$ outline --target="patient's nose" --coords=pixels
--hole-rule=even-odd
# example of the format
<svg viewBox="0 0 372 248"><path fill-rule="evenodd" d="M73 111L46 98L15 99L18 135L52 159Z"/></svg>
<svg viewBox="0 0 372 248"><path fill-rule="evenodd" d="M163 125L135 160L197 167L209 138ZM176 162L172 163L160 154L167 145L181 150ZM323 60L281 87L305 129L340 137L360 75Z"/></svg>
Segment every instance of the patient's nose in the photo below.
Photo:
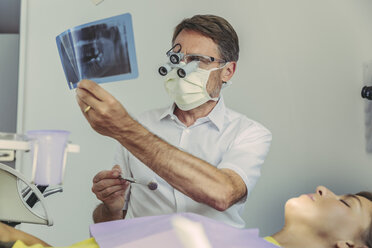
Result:
<svg viewBox="0 0 372 248"><path fill-rule="evenodd" d="M323 186L318 186L316 189L316 194L317 194L322 197L328 197L335 196L335 194L327 188Z"/></svg>

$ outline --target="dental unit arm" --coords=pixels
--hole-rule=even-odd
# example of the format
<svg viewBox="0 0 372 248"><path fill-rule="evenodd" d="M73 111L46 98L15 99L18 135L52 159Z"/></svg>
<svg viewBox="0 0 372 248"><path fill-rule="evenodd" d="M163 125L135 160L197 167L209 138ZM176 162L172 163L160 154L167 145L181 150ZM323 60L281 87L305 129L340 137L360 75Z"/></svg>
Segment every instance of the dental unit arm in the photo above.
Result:
<svg viewBox="0 0 372 248"><path fill-rule="evenodd" d="M14 226L23 222L26 223L42 224L50 226L54 224L49 213L45 199L45 197L58 192L62 192L62 182L58 185L38 185L33 182L31 182L23 175L18 170L14 169L7 165L0 163L0 221L12 226ZM34 141L25 135L21 135L9 133L0 133L0 157L0 161L9 161L14 160L14 151L30 151L32 148L32 142ZM79 153L80 149L79 145L67 144L64 150L64 157L62 167L62 174L64 171L67 152ZM31 208L39 201L42 211L43 209L43 214L37 213ZM34 151L33 166L33 171L35 171L37 156L37 152ZM53 188L46 190L49 186L58 186ZM39 150L44 148L39 147Z"/></svg>

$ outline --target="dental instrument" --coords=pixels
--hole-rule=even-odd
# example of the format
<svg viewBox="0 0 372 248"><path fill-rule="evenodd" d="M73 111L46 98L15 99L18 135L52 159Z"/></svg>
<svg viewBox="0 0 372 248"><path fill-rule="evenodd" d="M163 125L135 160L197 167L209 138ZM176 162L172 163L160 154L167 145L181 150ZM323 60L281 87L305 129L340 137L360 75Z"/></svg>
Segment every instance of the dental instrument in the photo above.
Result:
<svg viewBox="0 0 372 248"><path fill-rule="evenodd" d="M132 183L140 184L146 186L151 190L156 190L158 186L157 182L151 181L148 183L147 184L143 182L138 181L131 177L124 177L120 175L119 174L119 179L121 179L129 182Z"/></svg>

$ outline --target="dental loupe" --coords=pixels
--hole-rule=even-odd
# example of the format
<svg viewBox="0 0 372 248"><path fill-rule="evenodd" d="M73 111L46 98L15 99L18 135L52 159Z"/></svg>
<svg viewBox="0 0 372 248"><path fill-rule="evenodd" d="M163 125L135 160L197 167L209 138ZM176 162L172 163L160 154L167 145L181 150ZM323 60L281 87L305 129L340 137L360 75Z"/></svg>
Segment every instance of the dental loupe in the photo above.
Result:
<svg viewBox="0 0 372 248"><path fill-rule="evenodd" d="M199 65L199 61L193 61L189 63L181 63L181 62L185 55L183 55L185 54L180 52L182 47L179 43L177 43L169 50L166 53L169 59L169 62L159 67L158 71L161 76L166 76L172 69L177 68L177 74L180 78L184 78L185 77L190 73L196 71ZM176 53L175 51L174 53L174 48L178 48Z"/></svg>
<svg viewBox="0 0 372 248"><path fill-rule="evenodd" d="M199 62L197 61L193 61L180 68L177 71L177 75L181 78L187 77L186 76L190 73L196 71L199 65Z"/></svg>
<svg viewBox="0 0 372 248"><path fill-rule="evenodd" d="M158 71L160 75L165 76L174 68L176 67L180 67L179 65L184 56L184 54L180 52L181 50L181 45L177 43L171 49L166 52L167 57L169 58L169 62L159 67ZM176 48L177 48L178 46L178 48L177 52L172 51Z"/></svg>
<svg viewBox="0 0 372 248"><path fill-rule="evenodd" d="M161 76L165 76L167 75L169 71L171 71L174 66L172 64L168 63L164 64L163 66L159 67L158 71Z"/></svg>
<svg viewBox="0 0 372 248"><path fill-rule="evenodd" d="M171 53L169 57L170 62L167 63L159 67L158 71L161 76L166 76L172 69L177 68L177 74L180 78L184 78L185 77L190 73L196 71L199 65L199 61L193 61L187 64L183 63L179 63L184 55L181 53Z"/></svg>
<svg viewBox="0 0 372 248"><path fill-rule="evenodd" d="M181 44L177 43L171 49L166 52L166 54L169 58L170 62L173 64L179 64L182 59L184 55L184 54L180 52L182 48ZM172 51L176 48L177 48L178 46L178 48L177 52Z"/></svg>
<svg viewBox="0 0 372 248"><path fill-rule="evenodd" d="M173 68L178 67L178 66L184 55L183 53L177 53L168 51L167 53L166 53L169 58L169 62L168 62L162 66L158 69L159 74L163 76L167 75Z"/></svg>
<svg viewBox="0 0 372 248"><path fill-rule="evenodd" d="M173 64L179 64L182 59L184 55L183 53L177 53L171 52L168 54L170 62Z"/></svg>

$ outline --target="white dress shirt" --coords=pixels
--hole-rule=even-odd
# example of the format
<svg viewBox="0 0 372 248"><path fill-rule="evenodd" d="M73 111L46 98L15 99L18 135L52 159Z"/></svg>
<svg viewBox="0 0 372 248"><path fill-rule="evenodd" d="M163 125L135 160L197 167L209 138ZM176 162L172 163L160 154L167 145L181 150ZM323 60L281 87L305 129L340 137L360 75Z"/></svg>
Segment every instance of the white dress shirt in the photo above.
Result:
<svg viewBox="0 0 372 248"><path fill-rule="evenodd" d="M187 127L173 114L175 106L174 104L168 108L149 111L139 116L138 121L150 131L168 143L207 162L220 169L225 168L231 169L239 175L245 183L249 194L254 187L260 175L260 168L269 150L272 137L271 133L262 125L236 112L225 107L222 96L217 104L207 117L200 118L191 126ZM145 216L184 212L192 212L222 221L236 227L243 228L246 222L240 217L246 202L246 197L224 211L219 211L205 204L197 202L174 188L135 157L122 146L118 144L114 162L123 168L123 175L132 177L138 181L146 184L152 181L158 183L158 188L153 191L140 184L132 184L126 196L126 205L127 213L125 218L131 218Z"/></svg>

